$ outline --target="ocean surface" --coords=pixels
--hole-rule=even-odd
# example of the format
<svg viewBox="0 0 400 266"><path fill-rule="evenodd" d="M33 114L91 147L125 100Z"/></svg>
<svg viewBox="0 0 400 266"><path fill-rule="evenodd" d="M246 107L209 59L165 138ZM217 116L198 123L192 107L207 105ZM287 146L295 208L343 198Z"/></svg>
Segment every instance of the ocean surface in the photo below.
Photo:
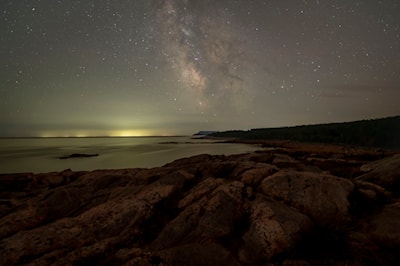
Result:
<svg viewBox="0 0 400 266"><path fill-rule="evenodd" d="M261 149L260 147L246 144L216 143L216 140L198 139L194 139L190 137L109 137L105 138L6 138L0 139L0 173L20 173L24 172L41 173L70 169L73 171L84 170L107 169L136 168L145 168L161 166L176 159L187 157L200 154L223 154L227 155L250 152ZM93 157L60 159L58 158L77 153L82 154L98 154L98 156Z"/></svg>

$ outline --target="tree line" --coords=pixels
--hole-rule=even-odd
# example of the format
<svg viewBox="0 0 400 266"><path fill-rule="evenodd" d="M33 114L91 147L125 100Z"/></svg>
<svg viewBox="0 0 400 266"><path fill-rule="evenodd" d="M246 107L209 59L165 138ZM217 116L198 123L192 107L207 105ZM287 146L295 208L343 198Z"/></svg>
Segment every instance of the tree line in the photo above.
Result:
<svg viewBox="0 0 400 266"><path fill-rule="evenodd" d="M216 137L246 139L262 140L260 139L271 140L286 140L306 142L312 142L338 144L350 145L364 147L373 147L391 149L400 149L400 116L386 118L366 120L351 122L308 125L289 127L252 129L247 131L239 130L234 130L215 133L210 136Z"/></svg>

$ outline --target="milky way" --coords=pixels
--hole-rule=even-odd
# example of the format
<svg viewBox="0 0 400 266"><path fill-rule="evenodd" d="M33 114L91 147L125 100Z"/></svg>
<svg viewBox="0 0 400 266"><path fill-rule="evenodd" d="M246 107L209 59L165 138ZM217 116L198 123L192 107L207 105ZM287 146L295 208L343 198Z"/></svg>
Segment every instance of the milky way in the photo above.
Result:
<svg viewBox="0 0 400 266"><path fill-rule="evenodd" d="M3 1L0 5L1 20L0 29L1 54L0 73L0 136L35 136L187 134L200 130L222 130L295 125L385 117L400 114L400 80L400 9L398 1L344 1L271 1L152 0L146 1L78 1L22 0L18 1Z"/></svg>
<svg viewBox="0 0 400 266"><path fill-rule="evenodd" d="M157 21L160 31L161 40L159 48L178 76L178 82L184 88L181 97L187 97L203 114L215 110L219 106L232 111L245 108L251 104L252 91L245 80L246 72L250 67L245 57L245 36L236 36L237 32L232 29L229 12L212 1L207 2L207 10L201 10L201 4L187 1L168 1L163 2L157 12Z"/></svg>

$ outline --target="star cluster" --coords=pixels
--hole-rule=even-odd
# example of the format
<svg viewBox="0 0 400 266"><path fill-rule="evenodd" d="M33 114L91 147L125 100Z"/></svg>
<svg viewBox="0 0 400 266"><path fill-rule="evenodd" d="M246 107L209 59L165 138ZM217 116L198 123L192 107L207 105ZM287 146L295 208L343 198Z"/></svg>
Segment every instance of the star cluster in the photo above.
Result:
<svg viewBox="0 0 400 266"><path fill-rule="evenodd" d="M293 125L384 117L399 114L400 108L397 102L400 96L400 4L395 0L367 1L310 1L212 0L82 1L21 0L17 1L3 1L0 5L1 20L0 29L1 56L0 73L0 136L108 135L154 135L188 134L203 129L220 130Z"/></svg>

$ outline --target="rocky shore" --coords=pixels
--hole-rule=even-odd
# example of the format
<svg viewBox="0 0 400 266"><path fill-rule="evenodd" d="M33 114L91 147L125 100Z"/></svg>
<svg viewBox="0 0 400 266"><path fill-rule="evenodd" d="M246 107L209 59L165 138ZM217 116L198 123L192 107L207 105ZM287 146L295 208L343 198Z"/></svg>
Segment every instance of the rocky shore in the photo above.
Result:
<svg viewBox="0 0 400 266"><path fill-rule="evenodd" d="M162 167L146 169L99 170L88 172L67 171L42 174L0 174L0 265L286 265L400 265L400 154L393 152L351 149L341 147L296 145L292 144L249 154L222 156L202 155L177 160Z"/></svg>

